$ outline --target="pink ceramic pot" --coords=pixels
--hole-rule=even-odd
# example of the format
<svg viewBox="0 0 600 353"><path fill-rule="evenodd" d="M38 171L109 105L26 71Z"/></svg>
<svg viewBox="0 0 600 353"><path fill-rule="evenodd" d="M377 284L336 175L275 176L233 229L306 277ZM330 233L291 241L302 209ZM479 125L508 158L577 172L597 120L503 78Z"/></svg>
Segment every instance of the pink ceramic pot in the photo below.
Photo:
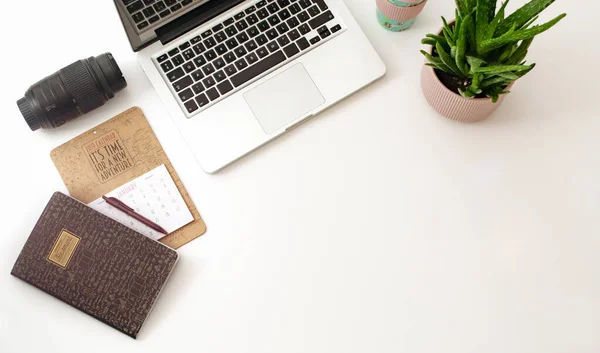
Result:
<svg viewBox="0 0 600 353"><path fill-rule="evenodd" d="M421 84L424 95L429 104L440 114L448 118L462 122L471 123L483 120L490 116L500 105L504 100L507 95L500 95L497 102L493 103L491 98L466 98L448 89L439 79L432 66L423 65L421 76ZM510 90L512 84L505 89ZM432 48L428 51L432 55Z"/></svg>

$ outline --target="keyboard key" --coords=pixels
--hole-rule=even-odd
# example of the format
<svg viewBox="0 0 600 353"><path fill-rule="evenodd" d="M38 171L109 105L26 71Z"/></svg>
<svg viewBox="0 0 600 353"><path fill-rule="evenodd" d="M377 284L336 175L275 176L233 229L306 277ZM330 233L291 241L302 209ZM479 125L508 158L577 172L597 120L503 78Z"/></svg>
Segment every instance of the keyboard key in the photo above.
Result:
<svg viewBox="0 0 600 353"><path fill-rule="evenodd" d="M196 101L200 108L208 104L209 102L209 101L205 94L201 94L195 98Z"/></svg>
<svg viewBox="0 0 600 353"><path fill-rule="evenodd" d="M183 0L181 3L181 5L185 6L189 5L193 3L193 0Z"/></svg>
<svg viewBox="0 0 600 353"><path fill-rule="evenodd" d="M296 17L291 17L287 22L287 23L290 28L294 28L298 26L300 23Z"/></svg>
<svg viewBox="0 0 600 353"><path fill-rule="evenodd" d="M291 44L285 47L284 48L283 50L287 57L290 58L300 52L299 48L293 43L291 43Z"/></svg>
<svg viewBox="0 0 600 353"><path fill-rule="evenodd" d="M200 67L206 64L207 62L204 56L200 55L194 59L194 62L197 67Z"/></svg>
<svg viewBox="0 0 600 353"><path fill-rule="evenodd" d="M171 56L171 57L179 53L179 49L177 48L175 48L173 49L168 52L169 56Z"/></svg>
<svg viewBox="0 0 600 353"><path fill-rule="evenodd" d="M298 20L302 23L305 22L311 18L305 10L297 15Z"/></svg>
<svg viewBox="0 0 600 353"><path fill-rule="evenodd" d="M177 3L177 0L165 0L165 3L167 6L171 6Z"/></svg>
<svg viewBox="0 0 600 353"><path fill-rule="evenodd" d="M270 25L274 26L280 23L281 22L278 16L276 15L275 15L268 18L268 21Z"/></svg>
<svg viewBox="0 0 600 353"><path fill-rule="evenodd" d="M290 41L287 36L282 36L277 39L278 44L282 47L283 47L290 43Z"/></svg>
<svg viewBox="0 0 600 353"><path fill-rule="evenodd" d="M239 59L235 64L238 70L242 70L246 68L248 66L247 62L243 59Z"/></svg>
<svg viewBox="0 0 600 353"><path fill-rule="evenodd" d="M208 30L206 31L201 34L202 36L202 38L206 38L212 35L213 34L211 30Z"/></svg>
<svg viewBox="0 0 600 353"><path fill-rule="evenodd" d="M259 34L260 33L257 27L255 26L254 26L247 30L247 34L252 38L253 38Z"/></svg>
<svg viewBox="0 0 600 353"><path fill-rule="evenodd" d="M217 44L214 38L210 37L204 41L204 45L209 49L213 47Z"/></svg>
<svg viewBox="0 0 600 353"><path fill-rule="evenodd" d="M185 73L182 68L178 68L172 71L171 71L167 74L167 78L168 78L170 82L172 82L184 76L185 74Z"/></svg>
<svg viewBox="0 0 600 353"><path fill-rule="evenodd" d="M228 26L234 23L235 22L234 18L230 18L226 20L223 23L224 26Z"/></svg>
<svg viewBox="0 0 600 353"><path fill-rule="evenodd" d="M235 36L233 35L237 34L237 28L236 30L235 26L230 26L225 29L226 34L230 37Z"/></svg>
<svg viewBox="0 0 600 353"><path fill-rule="evenodd" d="M278 5L282 8L287 7L290 3L290 1L288 0L277 0Z"/></svg>
<svg viewBox="0 0 600 353"><path fill-rule="evenodd" d="M235 24L237 29L240 31L242 31L249 27L246 21L242 19Z"/></svg>
<svg viewBox="0 0 600 353"><path fill-rule="evenodd" d="M249 16L245 19L250 26L255 24L260 21L259 20L256 14L253 14Z"/></svg>
<svg viewBox="0 0 600 353"><path fill-rule="evenodd" d="M245 70L231 77L231 81L234 87L238 87L243 84L262 74L272 68L286 60L285 54L281 51L277 51L277 52L268 57L263 60L258 62Z"/></svg>
<svg viewBox="0 0 600 353"><path fill-rule="evenodd" d="M255 6L259 9L265 6L266 6L267 2L268 1L265 0L258 2Z"/></svg>
<svg viewBox="0 0 600 353"><path fill-rule="evenodd" d="M307 39L305 38L301 38L296 42L300 50L304 50L308 48L310 45Z"/></svg>
<svg viewBox="0 0 600 353"><path fill-rule="evenodd" d="M216 52L220 55L222 55L228 51L227 46L226 48L225 44L220 44L215 48Z"/></svg>
<svg viewBox="0 0 600 353"><path fill-rule="evenodd" d="M193 93L191 88L188 88L183 91L179 93L179 97L183 103L190 99L194 97L194 93Z"/></svg>
<svg viewBox="0 0 600 353"><path fill-rule="evenodd" d="M257 26L260 31L263 32L269 29L270 27L269 23L266 21L261 21Z"/></svg>
<svg viewBox="0 0 600 353"><path fill-rule="evenodd" d="M162 1L160 1L154 5L154 9L158 12L160 12L166 9L166 6L164 2Z"/></svg>
<svg viewBox="0 0 600 353"><path fill-rule="evenodd" d="M263 58L269 55L269 52L267 48L265 47L261 47L261 48L257 50L257 53L260 58Z"/></svg>
<svg viewBox="0 0 600 353"><path fill-rule="evenodd" d="M222 58L217 58L213 63L214 66L217 70L223 68L225 65L226 64L224 59Z"/></svg>
<svg viewBox="0 0 600 353"><path fill-rule="evenodd" d="M290 12L286 9L285 9L279 12L279 14L280 18L285 21L286 20L290 18L291 16Z"/></svg>
<svg viewBox="0 0 600 353"><path fill-rule="evenodd" d="M228 76L232 76L233 74L237 73L237 70L234 65L230 65L226 67L224 71Z"/></svg>
<svg viewBox="0 0 600 353"><path fill-rule="evenodd" d="M271 40L272 40L278 37L279 36L277 30L273 28L266 32L268 39Z"/></svg>
<svg viewBox="0 0 600 353"><path fill-rule="evenodd" d="M308 24L304 24L298 28L302 36L310 32L311 30Z"/></svg>
<svg viewBox="0 0 600 353"><path fill-rule="evenodd" d="M249 38L248 36L244 31L236 36L236 38L240 44L242 44L248 40Z"/></svg>
<svg viewBox="0 0 600 353"><path fill-rule="evenodd" d="M269 16L269 12L265 9L263 8L258 11L257 14L259 18L260 19L264 19L268 17Z"/></svg>
<svg viewBox="0 0 600 353"><path fill-rule="evenodd" d="M265 35L261 35L257 37L255 39L259 46L266 44L268 41L267 37Z"/></svg>
<svg viewBox="0 0 600 353"><path fill-rule="evenodd" d="M218 85L217 84L217 88L221 94L222 95L223 95L233 90L233 86L232 85L229 81L224 81L226 82L223 82Z"/></svg>
<svg viewBox="0 0 600 353"><path fill-rule="evenodd" d="M301 7L296 3L294 3L289 9L292 14L295 15L301 11Z"/></svg>
<svg viewBox="0 0 600 353"><path fill-rule="evenodd" d="M192 78L190 76L186 76L181 79L173 84L174 89L178 92L186 88L192 84L193 82Z"/></svg>
<svg viewBox="0 0 600 353"><path fill-rule="evenodd" d="M310 41L311 44L313 45L319 42L321 38L317 36L317 37L312 38Z"/></svg>
<svg viewBox="0 0 600 353"><path fill-rule="evenodd" d="M282 23L276 27L280 34L283 34L290 30L286 23Z"/></svg>
<svg viewBox="0 0 600 353"><path fill-rule="evenodd" d="M142 12L138 12L131 16L135 22L136 23L140 23L138 22L144 21L145 18Z"/></svg>
<svg viewBox="0 0 600 353"><path fill-rule="evenodd" d="M170 15L171 13L172 12L168 9L165 10L159 13L160 17L163 18L164 18Z"/></svg>
<svg viewBox="0 0 600 353"><path fill-rule="evenodd" d="M319 33L320 37L324 39L330 36L331 35L331 31L330 33L329 29L325 28L325 30L320 32Z"/></svg>
<svg viewBox="0 0 600 353"><path fill-rule="evenodd" d="M172 62L173 62L175 66L178 66L184 63L185 61L181 55L176 55L176 56L172 58Z"/></svg>
<svg viewBox="0 0 600 353"><path fill-rule="evenodd" d="M171 7L170 8L171 11L173 12L177 11L183 7L179 4L177 4Z"/></svg>
<svg viewBox="0 0 600 353"><path fill-rule="evenodd" d="M247 53L246 49L242 46L238 46L234 51L237 57L239 58L245 56Z"/></svg>
<svg viewBox="0 0 600 353"><path fill-rule="evenodd" d="M195 36L197 37L192 38L190 41L192 45L199 43L201 41L201 37L199 36Z"/></svg>
<svg viewBox="0 0 600 353"><path fill-rule="evenodd" d="M185 72L188 73L193 72L195 68L194 64L191 61L186 63L183 66Z"/></svg>
<svg viewBox="0 0 600 353"><path fill-rule="evenodd" d="M223 29L224 28L223 24L219 24L215 26L212 29L213 32L216 33Z"/></svg>
<svg viewBox="0 0 600 353"><path fill-rule="evenodd" d="M217 58L217 55L215 51L211 49L212 50L207 51L204 55L208 61L211 61Z"/></svg>
<svg viewBox="0 0 600 353"><path fill-rule="evenodd" d="M294 29L288 33L288 37L289 37L291 41L294 41L300 38L301 37L299 32L298 31Z"/></svg>
<svg viewBox="0 0 600 353"><path fill-rule="evenodd" d="M317 16L321 11L317 8L319 7L315 5L315 6L310 7L307 11L310 16L313 17Z"/></svg>
<svg viewBox="0 0 600 353"><path fill-rule="evenodd" d="M247 61L249 65L251 65L258 61L258 56L256 54L252 53L246 56L246 61Z"/></svg>
<svg viewBox="0 0 600 353"><path fill-rule="evenodd" d="M199 81L200 79L204 78L204 76L201 69L198 69L191 75L192 77L195 81Z"/></svg>
<svg viewBox="0 0 600 353"><path fill-rule="evenodd" d="M140 10L144 7L143 3L141 1L137 1L131 4L132 5L127 6L127 9L130 14L132 14Z"/></svg>
<svg viewBox="0 0 600 353"><path fill-rule="evenodd" d="M223 56L227 63L231 63L236 60L236 57L234 53L232 52L230 52Z"/></svg>
<svg viewBox="0 0 600 353"><path fill-rule="evenodd" d="M160 16L158 15L156 15L148 19L149 23L152 24L160 20Z"/></svg>
<svg viewBox="0 0 600 353"><path fill-rule="evenodd" d="M272 14L276 13L280 9L278 5L275 3L271 3L266 7L270 14Z"/></svg>
<svg viewBox="0 0 600 353"><path fill-rule="evenodd" d="M334 33L335 33L341 30L341 26L339 24L331 28L331 32Z"/></svg>
<svg viewBox="0 0 600 353"><path fill-rule="evenodd" d="M170 60L165 62L161 64L161 66L162 69L165 73L173 69L174 67Z"/></svg>
<svg viewBox="0 0 600 353"><path fill-rule="evenodd" d="M158 62L160 63L166 60L167 58L168 60L168 55L166 54L164 54L160 56L157 59Z"/></svg>
<svg viewBox="0 0 600 353"><path fill-rule="evenodd" d="M212 102L213 101L219 98L220 96L216 88L210 88L206 93L206 94Z"/></svg>
<svg viewBox="0 0 600 353"><path fill-rule="evenodd" d="M245 15L245 13L243 12L241 12L239 13L234 16L235 20L239 20L243 18Z"/></svg>
<svg viewBox="0 0 600 353"><path fill-rule="evenodd" d="M325 0L313 0L314 3L316 3L321 11L324 11L328 9L328 5L323 1Z"/></svg>
<svg viewBox="0 0 600 353"><path fill-rule="evenodd" d="M227 78L227 77L224 72L225 71L219 70L221 71L217 71L214 75L214 79L215 78L217 82L221 82Z"/></svg>
<svg viewBox="0 0 600 353"><path fill-rule="evenodd" d="M145 28L149 25L147 21L144 21L137 25L137 28L141 30L141 29Z"/></svg>
<svg viewBox="0 0 600 353"><path fill-rule="evenodd" d="M256 7L254 6L252 6L248 8L245 11L245 12L247 15L252 13L256 11Z"/></svg>
<svg viewBox="0 0 600 353"><path fill-rule="evenodd" d="M193 51L194 50L196 54L199 54L205 51L206 49L202 43L199 43L193 47Z"/></svg>
<svg viewBox="0 0 600 353"><path fill-rule="evenodd" d="M218 43L220 43L226 40L227 38L227 34L226 36L225 32L221 31L222 32L219 32L214 36Z"/></svg>
<svg viewBox="0 0 600 353"><path fill-rule="evenodd" d="M267 46L267 47L271 53L272 53L278 50L279 49L279 45L275 42L277 41L271 41Z"/></svg>
<svg viewBox="0 0 600 353"><path fill-rule="evenodd" d="M309 21L309 25L314 29L318 28L330 21L334 19L334 17L331 11L328 11L316 17Z"/></svg>
<svg viewBox="0 0 600 353"><path fill-rule="evenodd" d="M247 52L251 52L253 51L258 47L255 41L253 40L251 40L245 44L245 48L249 51Z"/></svg>
<svg viewBox="0 0 600 353"><path fill-rule="evenodd" d="M198 94L204 91L205 88L204 87L201 82L198 82L192 86L192 90L193 90L195 94Z"/></svg>
<svg viewBox="0 0 600 353"><path fill-rule="evenodd" d="M187 60L191 60L195 55L194 51L191 49L185 50L182 54L186 61Z"/></svg>
<svg viewBox="0 0 600 353"><path fill-rule="evenodd" d="M304 9L308 8L312 3L311 4L310 0L300 0L299 3L302 7Z"/></svg>
<svg viewBox="0 0 600 353"><path fill-rule="evenodd" d="M202 68L202 69L205 75L210 75L215 71L213 66L210 64L207 65Z"/></svg>
<svg viewBox="0 0 600 353"><path fill-rule="evenodd" d="M238 43L233 37L226 42L227 47L230 49L232 49L238 46Z"/></svg>
<svg viewBox="0 0 600 353"><path fill-rule="evenodd" d="M212 76L208 76L207 78L202 81L205 87L208 88L214 86L216 83L213 77Z"/></svg>
<svg viewBox="0 0 600 353"><path fill-rule="evenodd" d="M187 102L183 105L185 106L188 113L191 113L197 110L198 108L198 106L194 100L191 100Z"/></svg>

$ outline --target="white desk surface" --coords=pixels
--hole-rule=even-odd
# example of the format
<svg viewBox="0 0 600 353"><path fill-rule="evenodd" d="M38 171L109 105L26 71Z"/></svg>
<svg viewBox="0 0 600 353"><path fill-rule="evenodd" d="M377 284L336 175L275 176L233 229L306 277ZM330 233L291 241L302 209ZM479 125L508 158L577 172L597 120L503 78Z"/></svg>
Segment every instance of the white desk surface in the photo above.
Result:
<svg viewBox="0 0 600 353"><path fill-rule="evenodd" d="M343 353L386 352L504 353L561 352L594 353L600 352L600 177L599 146L600 52L597 44L599 4L595 1L558 1L541 16L546 19L568 11L567 19L536 39L528 57L539 66L515 86L512 94L490 120L474 125L459 124L437 115L426 103L420 90L421 37L440 28L440 15L453 16L453 1L431 1L412 29L400 34L384 31L376 21L374 0L345 0L388 67L388 76L309 122L213 176L203 173L187 149L131 51L112 1L31 1L3 3L1 68L1 180L2 184L0 266L0 352L78 352ZM143 109L208 225L208 233L181 249L181 261L137 341L130 338L9 275L9 271L52 192L66 190L48 155L51 149L136 104ZM114 54L130 85L105 106L57 130L31 132L23 122L15 103L30 85L72 61L109 51ZM525 1L515 0L510 9Z"/></svg>

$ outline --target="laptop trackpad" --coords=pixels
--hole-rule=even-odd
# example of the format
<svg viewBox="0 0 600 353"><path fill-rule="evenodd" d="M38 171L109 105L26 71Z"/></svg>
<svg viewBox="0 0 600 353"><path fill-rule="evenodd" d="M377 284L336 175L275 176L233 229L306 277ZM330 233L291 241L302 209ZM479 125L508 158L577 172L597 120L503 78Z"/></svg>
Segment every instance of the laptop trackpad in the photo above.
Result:
<svg viewBox="0 0 600 353"><path fill-rule="evenodd" d="M312 110L326 102L303 65L299 63L271 79L244 94L245 99L261 125L265 132L269 134L291 123L305 115Z"/></svg>

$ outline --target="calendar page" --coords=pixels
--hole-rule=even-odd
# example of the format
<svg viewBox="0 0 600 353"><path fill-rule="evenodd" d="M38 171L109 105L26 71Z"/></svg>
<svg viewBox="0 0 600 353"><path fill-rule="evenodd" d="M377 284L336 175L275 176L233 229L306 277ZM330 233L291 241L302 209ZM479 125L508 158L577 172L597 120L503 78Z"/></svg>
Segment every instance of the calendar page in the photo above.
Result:
<svg viewBox="0 0 600 353"><path fill-rule="evenodd" d="M159 225L166 230L169 234L194 220L179 191L164 164L127 183L105 195L109 197L115 197L133 209L139 214ZM104 199L100 198L92 202L88 206L156 241L166 235L156 231L107 203Z"/></svg>

